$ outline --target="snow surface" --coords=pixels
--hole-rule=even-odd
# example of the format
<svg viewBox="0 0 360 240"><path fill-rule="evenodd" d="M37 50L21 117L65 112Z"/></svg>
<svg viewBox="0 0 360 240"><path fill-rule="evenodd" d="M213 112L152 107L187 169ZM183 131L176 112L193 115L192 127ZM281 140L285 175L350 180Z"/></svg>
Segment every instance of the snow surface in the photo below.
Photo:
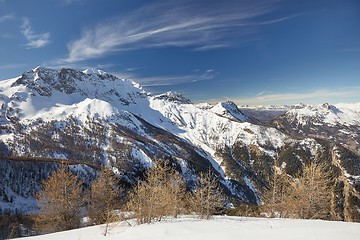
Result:
<svg viewBox="0 0 360 240"><path fill-rule="evenodd" d="M118 239L125 240L175 240L179 239L194 240L245 239L258 240L262 239L271 240L306 240L358 239L360 235L360 223L355 223L335 222L316 220L269 219L221 216L217 216L213 219L209 220L201 220L191 217L184 217L157 223L140 225L132 227L125 223L120 223L112 228L107 236L103 236L104 226L96 226L34 237L20 238L25 240L39 240L43 239L52 240L82 240L80 239L89 240L99 240L103 239L112 240Z"/></svg>

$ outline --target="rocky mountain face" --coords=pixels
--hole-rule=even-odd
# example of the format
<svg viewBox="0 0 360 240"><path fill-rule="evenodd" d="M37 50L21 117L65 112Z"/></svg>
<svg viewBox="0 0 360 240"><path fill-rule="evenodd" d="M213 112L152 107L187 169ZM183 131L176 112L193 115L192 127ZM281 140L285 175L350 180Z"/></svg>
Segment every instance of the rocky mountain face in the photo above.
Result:
<svg viewBox="0 0 360 240"><path fill-rule="evenodd" d="M82 176L88 184L96 175L96 166L110 166L126 188L136 183L155 158L169 160L185 178L189 189L193 186L199 173L209 169L213 170L227 195L233 200L253 204L261 204L261 193L267 190L275 163L295 178L305 163L316 160L325 162L334 168L334 208L340 219L344 219L344 211L354 219L359 221L360 197L360 158L356 150L358 143L353 143L354 148L350 148L348 143L327 140L310 133L304 134L305 126L294 122L290 116L291 109L274 120L271 126L264 124L253 116L248 116L232 102L220 103L214 106L206 104L195 105L181 95L171 92L158 95L152 95L143 90L137 83L108 74L102 71L88 70L83 72L70 69L56 70L39 67L24 73L21 77L0 82L0 153L1 157L0 166L5 174L1 176L0 205L2 212L28 211L36 209L36 202L33 196L34 191L38 190L40 182L58 165L50 159L67 159L75 172ZM340 121L345 130L350 131L360 122ZM321 126L315 124L305 128L316 133L312 126ZM43 158L47 161L36 161L36 158ZM337 133L334 138L342 138ZM29 157L33 161L24 161Z"/></svg>

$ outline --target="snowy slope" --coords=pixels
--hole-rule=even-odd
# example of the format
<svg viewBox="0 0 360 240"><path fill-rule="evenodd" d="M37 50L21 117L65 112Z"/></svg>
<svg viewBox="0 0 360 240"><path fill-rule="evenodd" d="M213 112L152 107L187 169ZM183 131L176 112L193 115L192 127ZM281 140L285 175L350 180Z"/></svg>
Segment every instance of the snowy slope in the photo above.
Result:
<svg viewBox="0 0 360 240"><path fill-rule="evenodd" d="M255 145L259 147L268 143L275 148L281 147L284 143L286 136L274 128L268 128L249 123L250 122L240 122L238 120L233 120L226 116L221 116L211 108L205 110L202 108L192 104L178 104L172 101L160 101L156 96L151 98L150 103L150 107L158 111L175 125L177 129L172 129L171 125L168 130L189 141L204 150L214 159L215 163L214 164L216 169L223 173L220 167L222 159L215 156L215 152L217 148L225 146L231 146L237 143L242 143L246 145ZM269 150L267 154L275 155L275 152ZM262 149L265 151L268 149Z"/></svg>
<svg viewBox="0 0 360 240"><path fill-rule="evenodd" d="M187 139L196 145L200 146L204 149L213 154L215 148L221 144L230 146L239 141L248 145L252 144L257 145L261 145L270 142L272 146L278 148L282 146L286 136L280 132L273 128L268 128L246 122L241 122L230 119L226 116L225 117L218 114L218 106L222 106L219 104L207 110L204 109L192 104L180 104L170 101L163 101L159 100L155 97L152 97L150 103L151 103L150 107L160 112L165 117L170 120L175 126L181 130L177 134L183 138Z"/></svg>
<svg viewBox="0 0 360 240"><path fill-rule="evenodd" d="M320 240L357 239L360 234L360 223L332 222L316 220L265 219L257 218L224 217L219 216L211 220L200 220L192 218L180 218L166 222L162 222L131 227L123 223L110 230L109 236L102 236L103 227L97 226L33 237L21 238L25 240L39 240L43 239L52 240L58 240L62 239L73 240L85 239L88 240L112 239L133 240L137 239L156 240L173 240L177 239L198 240L241 239L264 240L286 240L290 239L309 240Z"/></svg>

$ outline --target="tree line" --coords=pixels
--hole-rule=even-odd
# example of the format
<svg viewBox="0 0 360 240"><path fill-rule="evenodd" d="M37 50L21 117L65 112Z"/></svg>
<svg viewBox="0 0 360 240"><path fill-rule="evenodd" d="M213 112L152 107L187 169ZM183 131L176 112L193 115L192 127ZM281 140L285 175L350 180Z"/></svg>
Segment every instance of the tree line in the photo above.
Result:
<svg viewBox="0 0 360 240"><path fill-rule="evenodd" d="M78 228L82 225L93 225L104 224L104 235L107 235L113 223L128 218L136 218L138 224L150 223L156 221L160 221L167 216L176 217L180 214L196 213L201 218L209 219L216 212L224 206L225 198L219 185L212 171L202 173L192 189L188 189L182 175L175 170L168 161L155 161L154 165L145 172L144 180L138 182L130 193L124 193L119 187L118 180L111 169L105 168L100 169L98 178L93 181L89 190L84 189L82 181L64 165L53 172L42 184L41 191L36 194L38 201L39 213L33 216L34 227L38 233L48 233ZM87 223L82 222L85 216L88 220Z"/></svg>
<svg viewBox="0 0 360 240"><path fill-rule="evenodd" d="M67 166L63 165L52 173L42 184L42 190L36 194L39 205L39 214L33 216L34 226L38 233L46 233L67 230L80 227L82 225L93 225L104 224L104 235L107 235L113 223L130 218L136 219L138 224L150 223L156 221L160 221L169 216L176 217L180 214L197 214L200 218L209 219L214 214L224 210L226 199L214 173L210 171L201 173L193 187L189 188L181 174L175 170L168 161L156 161L145 173L144 178L137 183L130 192L125 192L120 189L117 178L111 170L103 167L99 172L99 176L91 184L90 188L84 188L83 184L75 174L71 172ZM270 179L268 188L261 197L263 204L255 207L256 211L267 217L278 217L312 219L332 219L336 220L333 206L333 199L332 192L333 180L328 166L316 162L312 162L304 166L302 173L295 177L286 174L281 167L274 166L272 178ZM236 214L242 215L251 208L247 207ZM83 218L88 219L86 223L82 222Z"/></svg>

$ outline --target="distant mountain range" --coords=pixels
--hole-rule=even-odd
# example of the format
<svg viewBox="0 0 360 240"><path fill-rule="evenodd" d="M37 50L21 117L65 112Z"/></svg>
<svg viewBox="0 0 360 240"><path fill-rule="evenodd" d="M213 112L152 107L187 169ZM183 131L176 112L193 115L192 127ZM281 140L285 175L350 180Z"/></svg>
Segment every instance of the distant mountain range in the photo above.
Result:
<svg viewBox="0 0 360 240"><path fill-rule="evenodd" d="M360 221L360 159L359 154L360 104L341 104L334 106L327 104L319 106L299 105L283 107L262 108L238 107L232 102L222 102L215 105L203 104L192 104L190 100L177 93L169 92L155 96L142 89L140 85L132 81L120 78L99 70L88 69L83 72L71 69L58 70L38 67L24 73L19 77L0 82L0 153L1 157L0 168L4 174L0 178L2 185L0 191L0 211L5 212L24 212L36 209L33 191L39 189L40 182L59 164L59 159L69 159L71 167L89 183L96 174L96 166L104 165L111 166L126 188L136 183L155 158L168 159L182 173L190 188L200 172L205 171L209 168L215 172L225 192L234 200L254 204L261 204L261 193L267 190L269 180L272 175L272 167L275 162L286 170L289 175L296 176L301 170L304 164L316 159L331 164L336 170L334 186L336 209L339 219L344 218L344 208L351 209L351 218Z"/></svg>

